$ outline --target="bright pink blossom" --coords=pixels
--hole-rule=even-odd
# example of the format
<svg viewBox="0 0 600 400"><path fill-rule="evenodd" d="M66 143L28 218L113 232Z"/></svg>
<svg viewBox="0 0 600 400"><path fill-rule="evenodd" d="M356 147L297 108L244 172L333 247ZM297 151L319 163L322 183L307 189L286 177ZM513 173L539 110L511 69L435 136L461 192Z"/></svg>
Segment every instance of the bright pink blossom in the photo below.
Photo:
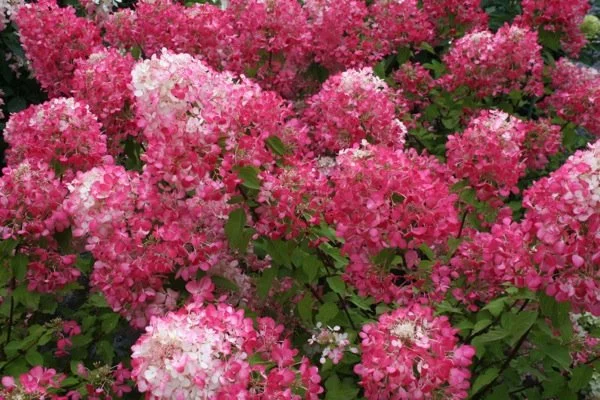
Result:
<svg viewBox="0 0 600 400"><path fill-rule="evenodd" d="M42 104L31 106L24 110L11 116L4 132L4 139L9 145L7 152L7 160L9 165L15 165L25 160L33 162L41 162L51 165L61 174L65 172L68 178L72 176L74 171L84 171L96 166L112 162L112 158L107 155L106 137L101 131L101 127L96 118L90 111L88 106L71 98L56 98Z"/></svg>
<svg viewBox="0 0 600 400"><path fill-rule="evenodd" d="M415 304L408 307L398 309L390 313L382 315L377 323L367 324L360 331L362 359L353 369L361 378L360 384L365 390L365 397L372 399L387 399L430 398L441 397L445 399L465 399L470 385L470 372L468 368L476 350L470 346L458 346L457 330L452 327L445 316L435 317L431 308Z"/></svg>
<svg viewBox="0 0 600 400"><path fill-rule="evenodd" d="M515 90L520 90L532 95L540 96L543 92L542 77L543 61L541 55L541 47L537 42L537 33L515 25L505 25L494 34L486 30L474 31L457 40L443 59L447 67L449 74L442 79L447 89L452 91L462 85L466 86L479 97L496 96L509 93Z"/></svg>
<svg viewBox="0 0 600 400"><path fill-rule="evenodd" d="M585 36L580 28L584 18L590 9L590 2L586 0L570 0L566 2L559 0L523 0L521 4L522 10L522 16L517 17L519 21L535 29L543 30L559 36L562 47L571 57L577 57L580 51L586 44Z"/></svg>
<svg viewBox="0 0 600 400"><path fill-rule="evenodd" d="M320 91L307 101L308 106L304 113L305 120L312 129L311 135L313 139L312 147L317 155L325 153L334 154L341 150L359 144L363 140L397 149L403 148L406 131L406 127L397 119L394 100L396 100L401 111L405 111L401 96L395 98L394 94L383 80L375 76L371 68L365 68L358 70L348 70L340 74L335 75L326 81Z"/></svg>
<svg viewBox="0 0 600 400"><path fill-rule="evenodd" d="M71 85L72 94L77 100L82 101L89 105L91 111L97 116L105 131L109 142L109 148L115 152L120 151L120 141L124 139L129 135L136 136L137 130L133 118L135 113L133 92L131 88L131 73L134 66L134 61L130 54L122 55L114 49L91 54L89 58L77 61Z"/></svg>
<svg viewBox="0 0 600 400"><path fill-rule="evenodd" d="M576 65L564 58L557 62L555 67L551 72L552 81L551 85L554 90L544 101L542 105L551 110L554 110L560 117L583 127L596 136L600 135L600 90L600 73L594 69L588 67Z"/></svg>
<svg viewBox="0 0 600 400"><path fill-rule="evenodd" d="M75 16L75 9L69 6L62 8L57 5L55 0L41 0L36 3L29 3L20 8L15 15L15 21L19 29L20 41L30 62L36 78L44 89L53 97L70 94L70 83L77 59L86 59L91 54L101 49L102 42L99 30L91 21Z"/></svg>

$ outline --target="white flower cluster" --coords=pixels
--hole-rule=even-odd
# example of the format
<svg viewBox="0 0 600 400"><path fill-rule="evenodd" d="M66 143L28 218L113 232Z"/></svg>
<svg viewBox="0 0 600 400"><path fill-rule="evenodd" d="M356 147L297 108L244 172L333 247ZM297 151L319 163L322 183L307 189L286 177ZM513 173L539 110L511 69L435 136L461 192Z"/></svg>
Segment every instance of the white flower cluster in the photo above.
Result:
<svg viewBox="0 0 600 400"><path fill-rule="evenodd" d="M341 360L346 349L350 344L347 333L342 333L340 326L329 327L331 326L323 327L323 323L317 322L315 332L308 341L309 344L314 345L318 345L324 347L320 358L320 364L325 364L327 358L331 359L334 364L338 364ZM352 347L347 350L353 353L358 353L358 348Z"/></svg>

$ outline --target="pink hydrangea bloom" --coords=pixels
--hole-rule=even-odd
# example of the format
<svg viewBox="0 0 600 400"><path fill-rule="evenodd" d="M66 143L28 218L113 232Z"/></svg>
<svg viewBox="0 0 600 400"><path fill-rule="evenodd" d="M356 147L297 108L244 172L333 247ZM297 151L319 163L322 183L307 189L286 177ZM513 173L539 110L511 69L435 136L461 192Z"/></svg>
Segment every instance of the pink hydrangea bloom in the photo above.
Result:
<svg viewBox="0 0 600 400"><path fill-rule="evenodd" d="M553 125L549 119L540 119L536 121L524 121L527 131L523 147L525 162L528 169L542 169L549 163L549 157L558 153L562 146L562 136L561 127L557 125Z"/></svg>
<svg viewBox="0 0 600 400"><path fill-rule="evenodd" d="M74 7L59 8L55 0L42 0L35 3L29 3L19 8L15 16L15 21L19 29L20 41L30 62L35 76L45 90L53 97L70 94L70 82L75 66L75 60L81 58L86 59L91 53L101 50L102 42L99 29L90 21L76 16Z"/></svg>
<svg viewBox="0 0 600 400"><path fill-rule="evenodd" d="M443 38L459 36L466 32L473 30L479 30L487 28L488 20L488 16L481 6L481 0L423 0L423 10L433 24L437 27L438 37Z"/></svg>
<svg viewBox="0 0 600 400"><path fill-rule="evenodd" d="M369 145L344 151L337 157L337 166L330 177L334 193L327 203L326 220L335 227L337 235L345 241L342 249L352 260L346 270L346 279L359 289L360 294L373 296L377 299L389 302L400 299L412 293L404 284L403 279L409 279L411 271L419 260L415 251L423 243L440 248L449 237L458 233L459 222L454 204L458 197L450 192L449 185L453 180L440 164L433 158L419 156L412 152L407 154L382 147ZM374 258L383 250L399 255L404 254L406 265L400 265L401 276L394 275L389 265L377 265Z"/></svg>
<svg viewBox="0 0 600 400"><path fill-rule="evenodd" d="M149 398L160 399L180 399L232 397L255 399L265 399L278 398L299 400L303 399L317 399L322 390L316 370L312 369L305 358L297 371L293 366L296 350L291 348L288 340L279 339L283 328L267 318L260 319L256 330L251 319L245 318L242 310L235 310L230 305L220 304L203 306L191 304L176 313L170 313L162 318L153 318L145 333L132 348L133 377L140 391L147 393ZM252 355L275 361L276 365L269 369L260 364L250 364L249 359ZM299 384L307 390L303 397L294 395L292 391Z"/></svg>
<svg viewBox="0 0 600 400"><path fill-rule="evenodd" d="M32 248L25 250L29 258L29 263L27 269L28 290L43 293L53 293L61 289L70 283L74 282L81 275L80 270L75 266L76 259L76 255L62 255L51 248Z"/></svg>
<svg viewBox="0 0 600 400"><path fill-rule="evenodd" d="M369 50L368 44L364 38L367 33L366 24L366 19L368 15L368 10L364 1L352 0L335 1L331 0L308 0L304 2L304 7L307 13L316 61L333 71L339 71L351 67L362 67L375 57Z"/></svg>
<svg viewBox="0 0 600 400"><path fill-rule="evenodd" d="M396 106L393 100L397 100L400 109L405 108L401 97L395 98L394 94L383 80L375 76L371 67L358 70L352 69L333 76L326 81L320 91L307 101L308 106L304 112L304 117L307 123L312 129L313 142L312 147L317 154L329 153L334 154L343 149L351 147L366 139L375 144L380 144L396 149L403 149L406 127L396 117Z"/></svg>
<svg viewBox="0 0 600 400"><path fill-rule="evenodd" d="M411 62L406 62L400 66L398 70L394 72L393 77L398 86L399 95L406 99L409 110L414 112L426 107L429 103L428 95L435 85L434 80L429 71L420 64Z"/></svg>
<svg viewBox="0 0 600 400"><path fill-rule="evenodd" d="M547 294L555 297L559 301L570 301L575 307L589 311L596 315L600 315L600 283L597 272L597 267L600 261L600 142L597 142L588 149L575 153L563 166L546 178L541 179L525 192L523 204L527 210L524 225L531 233L534 247L534 259L540 275L546 279L545 289Z"/></svg>
<svg viewBox="0 0 600 400"><path fill-rule="evenodd" d="M458 178L465 178L474 186L480 199L487 200L496 196L507 196L511 193L518 193L517 182L525 173L525 166L522 149L526 134L526 127L517 119L503 112L484 110L471 120L463 133L449 136L446 146L447 150L447 163Z"/></svg>
<svg viewBox="0 0 600 400"><path fill-rule="evenodd" d="M434 275L438 279L446 275L453 281L464 277L467 281L452 290L453 297L462 302L469 305L471 309L477 309L476 304L484 304L503 293L507 284L528 288L535 291L541 287L542 279L535 268L533 260L533 251L529 248L530 234L521 226L507 218L499 223L492 226L490 232L477 232L468 240L462 243L450 263L451 267L435 266Z"/></svg>
<svg viewBox="0 0 600 400"><path fill-rule="evenodd" d="M554 90L544 101L542 105L556 112L560 117L583 127L596 136L600 135L600 90L600 73L594 69L588 67L575 65L565 57L557 62L551 74L552 80L551 86Z"/></svg>
<svg viewBox="0 0 600 400"><path fill-rule="evenodd" d="M398 48L405 46L418 46L423 42L432 42L435 36L435 27L430 21L425 11L418 7L418 0L376 0L369 5L369 17L371 25L369 33L381 48L382 54L387 54L396 52Z"/></svg>
<svg viewBox="0 0 600 400"><path fill-rule="evenodd" d="M541 29L558 34L563 48L570 56L577 57L581 49L585 46L586 42L585 36L580 28L584 18L590 9L590 2L586 0L572 0L567 2L559 0L523 0L521 5L522 9L522 16L518 16L518 20L535 29Z"/></svg>
<svg viewBox="0 0 600 400"><path fill-rule="evenodd" d="M56 231L61 231L68 227L69 223L65 213L61 210L61 205L67 192L66 188L56 177L53 171L45 164L25 161L17 166L4 168L0 180L0 215L2 239L15 238L19 236L36 239L42 237L48 237Z"/></svg>
<svg viewBox="0 0 600 400"><path fill-rule="evenodd" d="M51 165L60 172L65 172L68 178L72 177L73 171L85 171L95 166L107 163L112 163L112 158L107 155L106 137L101 131L101 127L96 118L90 111L88 106L71 98L56 98L42 104L31 106L24 110L11 116L4 132L4 139L9 145L6 155L9 165L15 165L25 160L29 160L33 162L41 162Z"/></svg>
<svg viewBox="0 0 600 400"><path fill-rule="evenodd" d="M311 36L305 11L297 0L272 0L268 1L258 0L231 0L225 12L235 33L231 38L231 53L226 62L227 68L239 74L243 73L253 75L265 89L274 89L291 98L302 85L301 73L305 72L310 62Z"/></svg>
<svg viewBox="0 0 600 400"><path fill-rule="evenodd" d="M134 66L134 61L130 54L123 55L114 48L93 54L85 60L81 59L77 61L71 85L71 92L76 99L89 105L91 111L97 116L105 131L109 142L109 148L116 154L120 148L120 141L124 139L129 135L136 136L137 128L133 119L135 113L133 92L131 88L131 73Z"/></svg>
<svg viewBox="0 0 600 400"><path fill-rule="evenodd" d="M361 362L354 367L354 371L359 375L367 398L376 399L428 398L461 399L467 398L469 385L470 373L468 368L476 351L472 346L458 345L457 329L452 328L446 316L434 317L432 308L415 304L405 308L401 308L380 317L378 322L364 325L360 333L362 357Z"/></svg>
<svg viewBox="0 0 600 400"><path fill-rule="evenodd" d="M0 387L0 398L5 398L9 399L18 398L34 398L42 400L55 397L47 391L50 389L59 388L61 381L65 379L65 375L57 374L56 370L43 368L42 366L35 366L29 371L20 375L18 383L11 377L6 376L2 378L2 387Z"/></svg>
<svg viewBox="0 0 600 400"><path fill-rule="evenodd" d="M442 81L448 90L454 90L464 84L479 97L496 96L509 93L514 90L521 90L528 94L540 96L543 92L542 75L543 61L541 55L541 47L537 42L537 33L515 25L505 25L494 34L486 30L474 31L457 40L443 59L449 73Z"/></svg>

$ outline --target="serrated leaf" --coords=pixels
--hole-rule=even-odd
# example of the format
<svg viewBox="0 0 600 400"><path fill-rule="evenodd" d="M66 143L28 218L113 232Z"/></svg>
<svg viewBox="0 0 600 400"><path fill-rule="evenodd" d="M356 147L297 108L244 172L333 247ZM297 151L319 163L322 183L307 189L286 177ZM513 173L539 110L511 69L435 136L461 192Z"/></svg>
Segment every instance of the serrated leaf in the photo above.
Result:
<svg viewBox="0 0 600 400"><path fill-rule="evenodd" d="M246 225L246 212L242 208L238 208L229 213L229 217L225 225L225 236L226 236L230 246L235 249L239 249L242 242L242 234Z"/></svg>
<svg viewBox="0 0 600 400"><path fill-rule="evenodd" d="M339 308L337 304L332 302L328 302L321 305L316 316L316 321L325 324L329 321L333 319L339 312Z"/></svg>
<svg viewBox="0 0 600 400"><path fill-rule="evenodd" d="M306 326L313 327L313 322L312 318L313 310L314 300L311 295L306 295L297 303L297 308L299 316Z"/></svg>
<svg viewBox="0 0 600 400"><path fill-rule="evenodd" d="M261 182L258 176L259 171L257 168L250 166L245 166L237 169L237 175L243 180L242 185L250 189L254 189L259 190L261 186Z"/></svg>
<svg viewBox="0 0 600 400"><path fill-rule="evenodd" d="M39 366L44 364L44 360L42 356L36 349L33 348L28 350L25 356L26 361L32 366Z"/></svg>
<svg viewBox="0 0 600 400"><path fill-rule="evenodd" d="M110 333L115 330L118 324L119 320L119 315L115 313L109 313L111 314L106 314L101 317L102 322L101 327L102 331L107 334Z"/></svg>
<svg viewBox="0 0 600 400"><path fill-rule="evenodd" d="M280 156L282 156L286 154L286 148L284 144L279 137L275 136L270 136L266 141L267 146L276 154Z"/></svg>
<svg viewBox="0 0 600 400"><path fill-rule="evenodd" d="M571 379L569 382L569 387L574 391L578 391L586 387L590 381L595 370L591 367L586 365L580 365L572 371L571 375Z"/></svg>
<svg viewBox="0 0 600 400"><path fill-rule="evenodd" d="M533 326L537 319L538 315L538 311L523 311L518 314L512 314L515 316L511 318L510 326L504 328L508 329L514 341L516 341L520 338Z"/></svg>
<svg viewBox="0 0 600 400"><path fill-rule="evenodd" d="M327 282L329 286L334 292L339 294L341 295L345 295L346 293L346 286L344 282L341 278L340 276L333 276L335 277L330 277L326 279Z"/></svg>
<svg viewBox="0 0 600 400"><path fill-rule="evenodd" d="M556 362L564 369L569 369L571 362L571 356L568 348L557 345L548 345L546 346L542 346L542 350L548 357Z"/></svg>
<svg viewBox="0 0 600 400"><path fill-rule="evenodd" d="M257 292L258 296L262 299L266 298L267 295L272 285L272 283L278 272L278 267L273 265L269 268L263 271L262 275L260 277L257 281Z"/></svg>
<svg viewBox="0 0 600 400"><path fill-rule="evenodd" d="M473 383L471 390L471 397L499 376L499 368L489 368L483 372L484 373L479 374Z"/></svg>
<svg viewBox="0 0 600 400"><path fill-rule="evenodd" d="M18 281L22 281L25 277L27 272L27 268L29 261L26 255L22 254L17 254L13 257L12 257L10 262L13 273L15 277Z"/></svg>
<svg viewBox="0 0 600 400"><path fill-rule="evenodd" d="M499 316L500 314L503 310L506 302L506 298L499 298L491 301L487 305L482 308L482 310L487 310L495 317Z"/></svg>

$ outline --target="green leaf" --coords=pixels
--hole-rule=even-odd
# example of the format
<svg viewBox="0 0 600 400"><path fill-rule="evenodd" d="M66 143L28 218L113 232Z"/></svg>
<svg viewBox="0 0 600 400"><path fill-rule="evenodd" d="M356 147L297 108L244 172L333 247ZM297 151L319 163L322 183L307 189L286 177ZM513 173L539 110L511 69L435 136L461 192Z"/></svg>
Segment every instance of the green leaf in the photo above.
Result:
<svg viewBox="0 0 600 400"><path fill-rule="evenodd" d="M26 361L32 366L39 366L44 364L44 360L41 354L34 348L28 350L25 356Z"/></svg>
<svg viewBox="0 0 600 400"><path fill-rule="evenodd" d="M102 331L107 334L110 333L115 330L118 324L119 320L119 315L115 313L107 313L109 314L104 314L101 318L102 322L101 327Z"/></svg>
<svg viewBox="0 0 600 400"><path fill-rule="evenodd" d="M503 298L494 299L484 307L483 306L482 310L487 310L495 317L499 316L500 314L503 310L505 305L506 300L507 299L503 297Z"/></svg>
<svg viewBox="0 0 600 400"><path fill-rule="evenodd" d="M254 189L259 190L261 186L261 182L258 176L259 171L257 168L250 166L245 166L237 169L237 174L243 181L242 185L250 189Z"/></svg>
<svg viewBox="0 0 600 400"><path fill-rule="evenodd" d="M385 60L383 60L377 64L376 65L373 69L374 74L378 77L382 79L385 79L385 68L386 64Z"/></svg>
<svg viewBox="0 0 600 400"><path fill-rule="evenodd" d="M572 371L571 378L568 385L574 391L578 391L586 387L590 381L594 373L594 369L592 367L584 365L580 365Z"/></svg>
<svg viewBox="0 0 600 400"><path fill-rule="evenodd" d="M549 31L543 29L539 29L538 34L539 41L543 46L555 51L559 50L561 46L560 40L561 36L559 32L555 32Z"/></svg>
<svg viewBox="0 0 600 400"><path fill-rule="evenodd" d="M23 304L27 308L31 310L36 310L38 307L40 298L40 294L35 292L28 292L26 285L22 284L17 286L13 293L16 302Z"/></svg>
<svg viewBox="0 0 600 400"><path fill-rule="evenodd" d="M503 327L509 331L511 335L514 343L519 339L533 326L537 319L538 315L538 311L523 311L518 314L513 314L507 313L503 315L512 315L507 321L507 327L503 321Z"/></svg>
<svg viewBox="0 0 600 400"><path fill-rule="evenodd" d="M67 388L79 384L79 379L75 377L71 376L68 377L61 381L61 387L63 388Z"/></svg>
<svg viewBox="0 0 600 400"><path fill-rule="evenodd" d="M238 292L239 290L238 286L235 283L228 279L221 276L213 275L210 277L216 287L222 289L233 292Z"/></svg>
<svg viewBox="0 0 600 400"><path fill-rule="evenodd" d="M412 55L412 50L411 52L410 47L403 47L398 49L398 52L396 58L398 65L401 65L408 61Z"/></svg>
<svg viewBox="0 0 600 400"><path fill-rule="evenodd" d="M332 374L325 383L326 393L325 400L346 400L355 399L359 391L359 387L356 387L356 383L350 379L344 379L344 381L340 381L339 377L335 374Z"/></svg>
<svg viewBox="0 0 600 400"><path fill-rule="evenodd" d="M568 348L558 345L547 345L545 346L541 346L543 352L551 359L555 361L564 369L569 369L571 362L571 356Z"/></svg>
<svg viewBox="0 0 600 400"><path fill-rule="evenodd" d="M333 319L339 312L339 308L337 304L332 302L328 302L321 305L318 312L316 316L316 321L325 324L329 321Z"/></svg>
<svg viewBox="0 0 600 400"><path fill-rule="evenodd" d="M489 319L483 319L478 321L474 324L472 334L475 334L483 330L491 325L492 321Z"/></svg>
<svg viewBox="0 0 600 400"><path fill-rule="evenodd" d="M279 137L275 136L270 136L266 141L267 146L277 155L282 156L286 154L286 149L284 144Z"/></svg>
<svg viewBox="0 0 600 400"><path fill-rule="evenodd" d="M257 292L258 296L262 299L266 298L267 295L272 285L272 283L278 272L278 266L272 265L269 269L264 270L261 276L258 280L256 286L257 284Z"/></svg>
<svg viewBox="0 0 600 400"><path fill-rule="evenodd" d="M340 276L333 276L335 277L330 277L326 279L328 284L333 291L341 295L345 295L346 291L346 286L344 282L341 278Z"/></svg>
<svg viewBox="0 0 600 400"><path fill-rule="evenodd" d="M22 254L17 254L11 259L10 263L15 277L18 281L22 281L25 277L27 272L27 268L29 261L26 255Z"/></svg>
<svg viewBox="0 0 600 400"><path fill-rule="evenodd" d="M138 46L133 46L131 49L131 53L132 57L136 60L138 60L140 59L142 55L142 51L140 47Z"/></svg>
<svg viewBox="0 0 600 400"><path fill-rule="evenodd" d="M313 327L313 322L312 318L314 301L313 297L309 295L305 295L297 304L297 308L299 316L306 326Z"/></svg>
<svg viewBox="0 0 600 400"><path fill-rule="evenodd" d="M489 368L482 373L478 375L474 382L472 386L470 395L472 396L482 389L484 387L490 383L499 376L499 369L493 367Z"/></svg>
<svg viewBox="0 0 600 400"><path fill-rule="evenodd" d="M4 346L4 351L6 355L6 356L11 357L15 356L22 347L23 342L13 340Z"/></svg>
<svg viewBox="0 0 600 400"><path fill-rule="evenodd" d="M237 249L241 251L245 251L244 241L245 243L244 230L246 222L246 215L244 209L239 208L234 210L229 214L229 218L225 224L225 233L227 238L230 245L233 249ZM245 244L247 245L247 241Z"/></svg>
<svg viewBox="0 0 600 400"><path fill-rule="evenodd" d="M5 257L10 257L18 244L18 241L12 239L8 239L6 240L0 241L0 255L1 255Z"/></svg>
<svg viewBox="0 0 600 400"><path fill-rule="evenodd" d="M114 351L111 344L106 340L102 340L96 344L96 352L105 363L110 365L111 364L114 357Z"/></svg>

